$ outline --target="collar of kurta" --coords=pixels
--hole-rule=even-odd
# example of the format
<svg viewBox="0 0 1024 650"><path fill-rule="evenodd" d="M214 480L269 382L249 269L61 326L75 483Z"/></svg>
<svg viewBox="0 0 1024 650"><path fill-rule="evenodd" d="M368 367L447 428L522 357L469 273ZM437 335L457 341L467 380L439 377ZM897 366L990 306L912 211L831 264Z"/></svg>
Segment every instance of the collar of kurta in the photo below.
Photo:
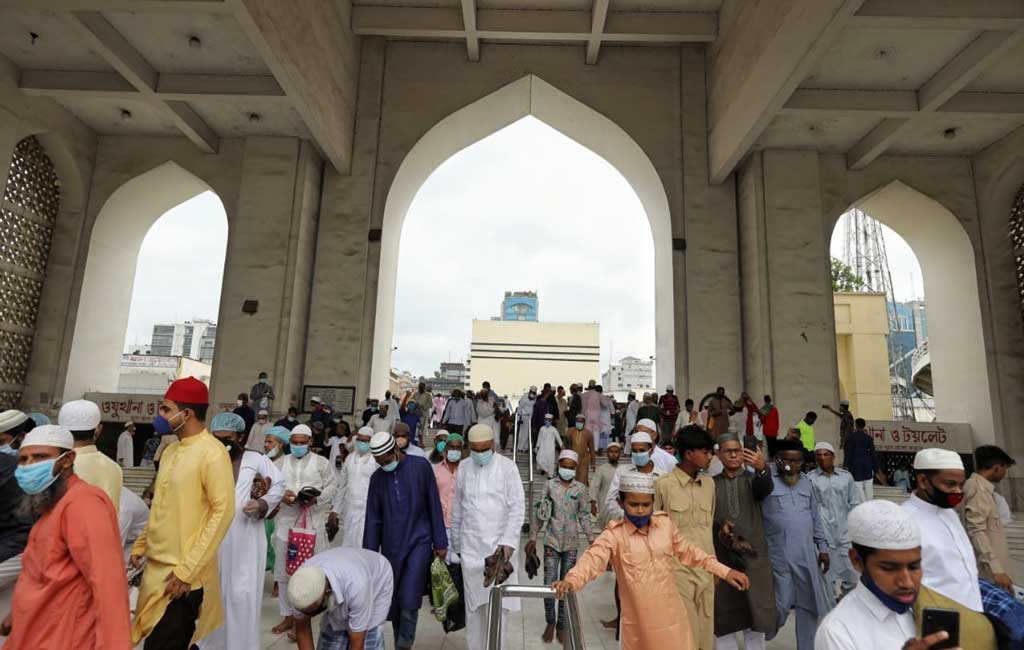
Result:
<svg viewBox="0 0 1024 650"><path fill-rule="evenodd" d="M205 427L199 434L192 436L184 438L180 438L176 436L178 442L180 446L186 447L195 444L202 438L205 436L213 437Z"/></svg>
<svg viewBox="0 0 1024 650"><path fill-rule="evenodd" d="M888 618L900 616L901 615L888 607L861 582L858 581L855 591L856 595L872 615L880 622L885 622Z"/></svg>
<svg viewBox="0 0 1024 650"><path fill-rule="evenodd" d="M99 452L95 444L79 447L74 449L76 455L86 455Z"/></svg>

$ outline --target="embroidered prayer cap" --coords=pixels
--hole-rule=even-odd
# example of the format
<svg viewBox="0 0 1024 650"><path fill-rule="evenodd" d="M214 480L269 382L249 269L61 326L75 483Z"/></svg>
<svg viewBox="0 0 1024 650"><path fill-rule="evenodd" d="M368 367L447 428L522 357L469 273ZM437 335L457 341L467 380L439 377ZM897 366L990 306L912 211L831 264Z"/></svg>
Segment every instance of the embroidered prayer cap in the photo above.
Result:
<svg viewBox="0 0 1024 650"><path fill-rule="evenodd" d="M865 502L855 507L850 513L847 520L849 536L852 542L869 548L884 550L905 550L921 547L921 534L917 523L904 509L892 502L878 499Z"/></svg>
<svg viewBox="0 0 1024 650"><path fill-rule="evenodd" d="M653 476L639 472L627 472L621 476L619 491L629 493L654 494L654 480Z"/></svg>
<svg viewBox="0 0 1024 650"><path fill-rule="evenodd" d="M568 449L563 449L559 455L558 460L568 459L573 461L578 464L579 460L579 456L575 451Z"/></svg>
<svg viewBox="0 0 1024 650"><path fill-rule="evenodd" d="M298 424L291 430L290 434L291 436L298 435L303 435L311 437L313 433L311 429L308 425L304 424Z"/></svg>
<svg viewBox="0 0 1024 650"><path fill-rule="evenodd" d="M917 452L914 459L913 469L918 470L964 470L962 459L956 452L949 450L937 448L927 448Z"/></svg>
<svg viewBox="0 0 1024 650"><path fill-rule="evenodd" d="M393 436L387 432L377 432L372 436L370 443L370 450L372 455L376 457L386 454L395 448L395 441Z"/></svg>
<svg viewBox="0 0 1024 650"><path fill-rule="evenodd" d="M74 449L74 440L70 430L64 426L56 425L45 425L36 427L25 436L21 444L21 448L32 446L49 446L69 450Z"/></svg>
<svg viewBox="0 0 1024 650"><path fill-rule="evenodd" d="M94 431L100 423L101 419L100 409L95 403L85 400L76 400L65 403L60 410L58 416L58 424L70 431Z"/></svg>
<svg viewBox="0 0 1024 650"><path fill-rule="evenodd" d="M830 443L823 441L816 443L814 447L814 452L821 450L828 451L834 455L835 451L834 447Z"/></svg>
<svg viewBox="0 0 1024 650"><path fill-rule="evenodd" d="M310 566L301 566L288 580L287 594L291 605L300 610L306 609L322 600L326 589L326 575L322 568Z"/></svg>
<svg viewBox="0 0 1024 650"><path fill-rule="evenodd" d="M650 435L646 432L637 432L631 435L630 442L631 444L640 443L652 444L653 446L653 441Z"/></svg>
<svg viewBox="0 0 1024 650"><path fill-rule="evenodd" d="M169 387L165 394L164 398L179 404L195 404L200 405L209 403L209 392L208 388L205 384L192 376L174 381Z"/></svg>
<svg viewBox="0 0 1024 650"><path fill-rule="evenodd" d="M211 432L224 431L229 431L239 433L245 431L245 423L243 418L231 412L223 412L215 415L211 422L209 429Z"/></svg>
<svg viewBox="0 0 1024 650"><path fill-rule="evenodd" d="M367 426L363 426L357 430L356 436L372 437L375 433L372 427Z"/></svg>
<svg viewBox="0 0 1024 650"><path fill-rule="evenodd" d="M548 413L544 415L544 419L547 421L549 421L553 420L553 414L549 413Z"/></svg>
<svg viewBox="0 0 1024 650"><path fill-rule="evenodd" d="M658 430L657 424L652 420L647 418L644 418L637 422L636 427L638 428L643 427L648 429L653 432Z"/></svg>
<svg viewBox="0 0 1024 650"><path fill-rule="evenodd" d="M0 412L0 432L6 432L12 430L26 422L30 418L24 413L17 410L8 410L6 411Z"/></svg>
<svg viewBox="0 0 1024 650"><path fill-rule="evenodd" d="M479 442L492 441L494 438L494 433L492 428L485 424L475 424L468 430L468 439L470 443Z"/></svg>
<svg viewBox="0 0 1024 650"><path fill-rule="evenodd" d="M839 401L840 406L847 406L847 408L850 404L849 400L844 400L846 399Z"/></svg>
<svg viewBox="0 0 1024 650"><path fill-rule="evenodd" d="M607 446L605 450L613 448L621 449L622 445L618 442L614 441L610 441Z"/></svg>

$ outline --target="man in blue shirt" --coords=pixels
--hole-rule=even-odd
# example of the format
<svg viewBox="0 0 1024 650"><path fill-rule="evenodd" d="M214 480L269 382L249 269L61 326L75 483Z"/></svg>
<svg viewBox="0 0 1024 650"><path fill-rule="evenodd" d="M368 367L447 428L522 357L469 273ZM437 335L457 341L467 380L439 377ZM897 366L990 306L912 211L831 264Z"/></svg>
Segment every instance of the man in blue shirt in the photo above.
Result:
<svg viewBox="0 0 1024 650"><path fill-rule="evenodd" d="M866 421L862 418L856 418L855 423L855 429L847 436L843 467L851 473L858 488L861 492L863 501L873 500L873 480L875 475L881 467L878 459L873 440L870 434L866 432Z"/></svg>

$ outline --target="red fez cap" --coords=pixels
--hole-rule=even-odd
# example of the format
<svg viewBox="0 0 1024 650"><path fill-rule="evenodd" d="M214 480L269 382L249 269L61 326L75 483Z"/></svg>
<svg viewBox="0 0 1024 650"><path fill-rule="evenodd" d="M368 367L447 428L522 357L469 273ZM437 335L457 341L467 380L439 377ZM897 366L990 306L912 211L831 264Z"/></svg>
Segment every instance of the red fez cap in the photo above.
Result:
<svg viewBox="0 0 1024 650"><path fill-rule="evenodd" d="M180 404L190 404L205 405L209 403L209 395L207 386L203 383L192 376L174 381L169 387L164 398Z"/></svg>

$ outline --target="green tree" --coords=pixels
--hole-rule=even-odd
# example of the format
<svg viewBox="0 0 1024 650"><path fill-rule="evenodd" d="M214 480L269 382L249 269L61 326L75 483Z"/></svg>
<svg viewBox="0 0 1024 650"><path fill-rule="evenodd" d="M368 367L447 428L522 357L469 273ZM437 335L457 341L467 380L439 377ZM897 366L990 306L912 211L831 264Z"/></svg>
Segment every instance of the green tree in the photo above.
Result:
<svg viewBox="0 0 1024 650"><path fill-rule="evenodd" d="M853 292L862 291L866 285L866 281L860 276L855 273L852 268L841 260L833 257L831 260L831 271L833 292L837 293L844 292Z"/></svg>

